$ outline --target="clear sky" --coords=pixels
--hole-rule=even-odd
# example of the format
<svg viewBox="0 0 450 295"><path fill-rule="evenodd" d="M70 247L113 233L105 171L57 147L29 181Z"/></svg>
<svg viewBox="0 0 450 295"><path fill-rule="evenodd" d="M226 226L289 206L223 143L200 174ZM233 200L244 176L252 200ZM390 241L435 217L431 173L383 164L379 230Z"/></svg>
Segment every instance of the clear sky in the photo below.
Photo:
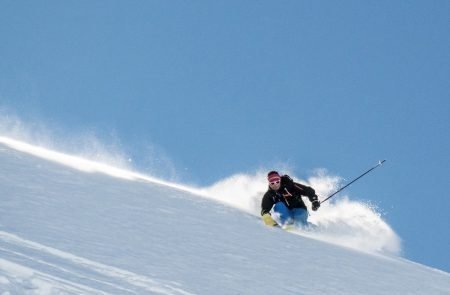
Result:
<svg viewBox="0 0 450 295"><path fill-rule="evenodd" d="M149 169L164 176L204 186L236 173L245 173L268 168L289 167L299 178L308 178L316 168L326 168L328 173L351 179L383 159L387 164L348 189L351 198L366 200L378 205L388 222L403 240L405 257L450 272L450 239L448 228L450 221L450 155L450 1L75 1L0 1L0 106L31 124L43 124L69 138L74 134L91 133L106 143L112 142L129 155L135 166Z"/></svg>

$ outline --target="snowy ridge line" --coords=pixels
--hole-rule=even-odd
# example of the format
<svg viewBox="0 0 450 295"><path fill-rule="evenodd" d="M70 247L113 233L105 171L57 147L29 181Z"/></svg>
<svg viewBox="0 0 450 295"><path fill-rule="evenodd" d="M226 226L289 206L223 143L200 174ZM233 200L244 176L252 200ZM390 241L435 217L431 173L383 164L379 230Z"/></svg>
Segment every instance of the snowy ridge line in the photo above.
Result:
<svg viewBox="0 0 450 295"><path fill-rule="evenodd" d="M45 148L33 145L20 141L6 137L0 135L0 143L13 149L41 158L67 166L71 167L75 169L89 173L103 173L118 178L135 181L138 180L145 181L165 186L187 192L202 196L205 194L200 190L194 189L190 187L165 181L160 179L124 169L119 168L106 164L85 159L81 157L70 155Z"/></svg>
<svg viewBox="0 0 450 295"><path fill-rule="evenodd" d="M24 239L12 234L0 230L0 241L8 243L20 247L27 248L33 251L37 251L43 254L49 255L69 262L80 268L86 268L103 276L121 280L133 286L141 288L141 291L153 292L155 293L171 295L172 294L190 295L193 294L179 288L178 286L173 286L173 282L168 282L158 281L154 279L128 271L89 260L66 252ZM64 269L52 263L44 262L47 265L64 270ZM106 284L113 285L102 280L94 280ZM41 261L31 257L26 257L37 262ZM68 271L72 274L79 276L71 271ZM134 291L125 289L126 290L134 293ZM27 255L21 254L19 254L25 256Z"/></svg>
<svg viewBox="0 0 450 295"><path fill-rule="evenodd" d="M396 261L401 261L399 262L411 264L417 266L418 268L422 268L430 271L438 273L442 275L448 276L448 277L450 281L450 273L447 272L440 269L435 268L427 265L423 264L401 257L395 257Z"/></svg>
<svg viewBox="0 0 450 295"><path fill-rule="evenodd" d="M259 210L249 210L248 204L242 204L243 199L236 200L236 196L233 200L231 193L225 197L219 195L216 191L209 188L196 188L170 182L128 170L111 166L107 164L85 159L81 157L67 154L51 150L46 148L33 145L20 141L6 137L0 135L0 144L21 152L23 152L41 158L88 173L101 173L118 178L133 181L142 181L160 185L196 195L202 197L213 200L251 214L258 216ZM259 184L257 181L254 186Z"/></svg>

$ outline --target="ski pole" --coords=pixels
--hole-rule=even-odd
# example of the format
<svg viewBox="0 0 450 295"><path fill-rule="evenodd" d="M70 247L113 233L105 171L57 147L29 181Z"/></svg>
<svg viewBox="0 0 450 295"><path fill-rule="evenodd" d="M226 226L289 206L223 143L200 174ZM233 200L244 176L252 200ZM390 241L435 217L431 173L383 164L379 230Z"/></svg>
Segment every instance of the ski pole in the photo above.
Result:
<svg viewBox="0 0 450 295"><path fill-rule="evenodd" d="M335 195L340 192L353 183L376 168L382 165L386 160L381 160L383 161L379 161L377 165L371 168L353 180L349 183L332 194L320 202L321 203L323 203Z"/></svg>

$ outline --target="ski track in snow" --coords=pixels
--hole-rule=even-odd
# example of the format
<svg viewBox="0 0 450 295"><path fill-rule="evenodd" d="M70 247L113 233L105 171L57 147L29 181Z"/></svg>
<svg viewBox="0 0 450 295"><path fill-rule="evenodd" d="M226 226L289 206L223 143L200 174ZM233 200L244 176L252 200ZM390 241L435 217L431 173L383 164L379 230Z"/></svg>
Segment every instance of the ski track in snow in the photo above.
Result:
<svg viewBox="0 0 450 295"><path fill-rule="evenodd" d="M165 282L157 280L125 270L99 263L37 243L27 240L0 230L0 252L2 257L8 257L9 260L0 259L0 292L7 284L18 284L25 287L30 294L53 294L57 292L64 294L178 294L186 295L193 294L180 289L175 282ZM34 269L46 270L46 272L36 271ZM108 290L105 293L99 290ZM95 288L87 286L99 286Z"/></svg>

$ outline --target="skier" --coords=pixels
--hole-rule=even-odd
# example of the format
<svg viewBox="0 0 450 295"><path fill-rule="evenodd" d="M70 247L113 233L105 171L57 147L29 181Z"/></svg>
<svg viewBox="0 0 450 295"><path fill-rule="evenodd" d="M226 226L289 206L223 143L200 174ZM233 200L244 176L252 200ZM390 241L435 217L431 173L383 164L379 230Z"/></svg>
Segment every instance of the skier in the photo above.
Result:
<svg viewBox="0 0 450 295"><path fill-rule="evenodd" d="M294 225L298 227L302 227L307 225L308 212L305 204L303 201L301 196L307 196L312 203L312 210L316 211L320 207L320 203L314 189L308 186L295 182L287 175L280 176L280 174L276 171L270 171L267 176L269 187L262 199L261 208L261 213L264 224L272 226L279 225L283 227Z"/></svg>

